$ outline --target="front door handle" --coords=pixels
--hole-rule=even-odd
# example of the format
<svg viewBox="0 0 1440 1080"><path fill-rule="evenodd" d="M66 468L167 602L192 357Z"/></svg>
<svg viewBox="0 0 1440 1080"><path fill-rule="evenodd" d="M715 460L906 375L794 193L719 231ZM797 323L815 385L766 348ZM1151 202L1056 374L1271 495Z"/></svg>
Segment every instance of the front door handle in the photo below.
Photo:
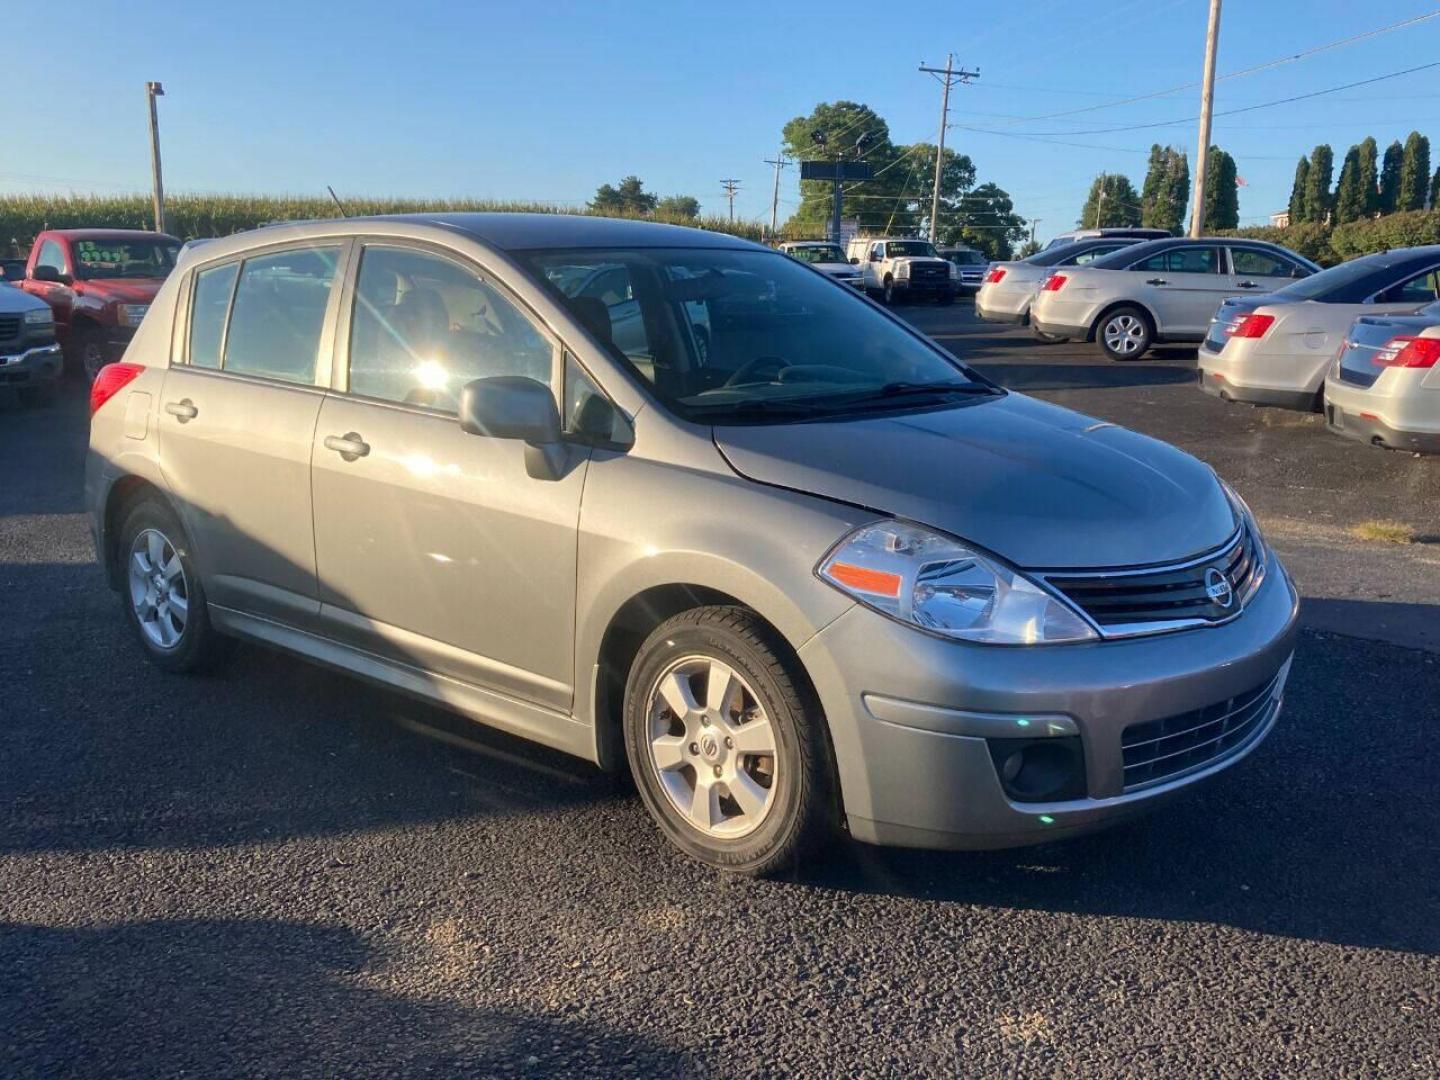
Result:
<svg viewBox="0 0 1440 1080"><path fill-rule="evenodd" d="M1251 281L1243 281L1236 284L1238 288L1250 289L1259 287L1259 283Z"/></svg>
<svg viewBox="0 0 1440 1080"><path fill-rule="evenodd" d="M198 417L198 409L190 399L186 398L176 402L167 403L165 407L167 413L176 417L181 424Z"/></svg>
<svg viewBox="0 0 1440 1080"><path fill-rule="evenodd" d="M1158 286L1167 284L1166 279L1160 278L1153 278L1151 279L1147 279L1145 283L1150 285L1154 285Z"/></svg>
<svg viewBox="0 0 1440 1080"><path fill-rule="evenodd" d="M325 447L340 454L345 461L354 461L369 454L371 448L358 433L351 431L342 436L325 436L324 441Z"/></svg>

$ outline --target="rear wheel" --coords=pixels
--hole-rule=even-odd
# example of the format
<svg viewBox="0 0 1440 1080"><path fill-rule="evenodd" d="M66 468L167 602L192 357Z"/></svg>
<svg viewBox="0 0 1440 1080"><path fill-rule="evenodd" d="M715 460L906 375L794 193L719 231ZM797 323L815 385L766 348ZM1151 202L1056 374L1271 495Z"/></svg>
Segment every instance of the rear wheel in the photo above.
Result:
<svg viewBox="0 0 1440 1080"><path fill-rule="evenodd" d="M624 721L627 754L640 796L666 837L685 853L715 868L756 876L773 875L794 866L833 834L834 816L830 757L822 720L788 647L754 613L739 607L715 606L685 611L662 624L641 647L627 681Z"/></svg>
<svg viewBox="0 0 1440 1080"><path fill-rule="evenodd" d="M204 590L189 554L189 545L182 526L167 506L148 498L126 513L118 535L118 556L121 560L121 598L126 618L149 659L158 666L173 673L211 669L229 655L234 641L219 634L210 623Z"/></svg>
<svg viewBox="0 0 1440 1080"><path fill-rule="evenodd" d="M1153 341L1153 331L1147 314L1141 309L1131 306L1117 308L1103 316L1097 328L1096 338L1105 354L1112 360L1127 361L1140 359L1150 347Z"/></svg>

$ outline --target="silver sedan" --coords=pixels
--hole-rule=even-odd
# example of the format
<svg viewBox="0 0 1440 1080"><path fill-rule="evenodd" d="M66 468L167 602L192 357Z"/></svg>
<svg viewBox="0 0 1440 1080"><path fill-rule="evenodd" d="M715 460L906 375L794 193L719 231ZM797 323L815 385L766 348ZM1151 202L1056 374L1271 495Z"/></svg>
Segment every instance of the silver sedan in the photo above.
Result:
<svg viewBox="0 0 1440 1080"><path fill-rule="evenodd" d="M1326 419L1330 431L1384 448L1440 453L1440 302L1411 315L1371 315L1358 318L1345 336L1340 352L1325 381Z"/></svg>

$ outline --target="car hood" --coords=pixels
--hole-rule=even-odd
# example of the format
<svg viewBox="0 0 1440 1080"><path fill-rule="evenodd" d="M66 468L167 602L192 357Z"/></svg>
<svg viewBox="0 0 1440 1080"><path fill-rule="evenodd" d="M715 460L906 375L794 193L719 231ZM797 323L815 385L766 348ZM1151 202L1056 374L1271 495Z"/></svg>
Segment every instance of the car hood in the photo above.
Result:
<svg viewBox="0 0 1440 1080"><path fill-rule="evenodd" d="M118 303L151 303L164 283L164 279L132 279L116 278L111 279L85 280L77 283L77 291L90 296Z"/></svg>
<svg viewBox="0 0 1440 1080"><path fill-rule="evenodd" d="M1064 568L1130 566L1178 560L1217 547L1233 533L1236 522L1227 498L1210 467L1161 441L1014 393L1002 397L973 399L953 408L833 422L716 427L715 444L738 474L759 482L845 502L923 523L974 543L1024 568Z"/></svg>
<svg viewBox="0 0 1440 1080"><path fill-rule="evenodd" d="M16 287L6 287L0 284L0 313L7 314L18 313L38 308L44 308L48 306L45 302Z"/></svg>
<svg viewBox="0 0 1440 1080"><path fill-rule="evenodd" d="M842 276L857 276L860 272L860 268L847 262L823 262L812 264L815 268L828 274Z"/></svg>

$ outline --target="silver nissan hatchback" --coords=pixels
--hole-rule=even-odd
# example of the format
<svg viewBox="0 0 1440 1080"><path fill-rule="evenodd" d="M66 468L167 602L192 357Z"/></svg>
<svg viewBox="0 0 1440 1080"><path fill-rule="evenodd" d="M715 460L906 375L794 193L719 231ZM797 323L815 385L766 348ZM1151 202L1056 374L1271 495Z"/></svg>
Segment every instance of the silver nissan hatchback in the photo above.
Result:
<svg viewBox="0 0 1440 1080"><path fill-rule="evenodd" d="M1293 650L1297 594L1244 504L1207 466L1163 443L996 387L879 306L800 262L730 236L654 224L565 216L449 214L271 226L189 250L158 296L122 361L103 370L93 389L87 493L99 555L141 647L160 668L180 673L214 666L240 637L336 667L617 771L628 766L647 809L676 847L718 868L762 875L790 866L840 830L865 843L974 849L1047 841L1117 821L1233 764L1256 747L1276 722Z"/></svg>

